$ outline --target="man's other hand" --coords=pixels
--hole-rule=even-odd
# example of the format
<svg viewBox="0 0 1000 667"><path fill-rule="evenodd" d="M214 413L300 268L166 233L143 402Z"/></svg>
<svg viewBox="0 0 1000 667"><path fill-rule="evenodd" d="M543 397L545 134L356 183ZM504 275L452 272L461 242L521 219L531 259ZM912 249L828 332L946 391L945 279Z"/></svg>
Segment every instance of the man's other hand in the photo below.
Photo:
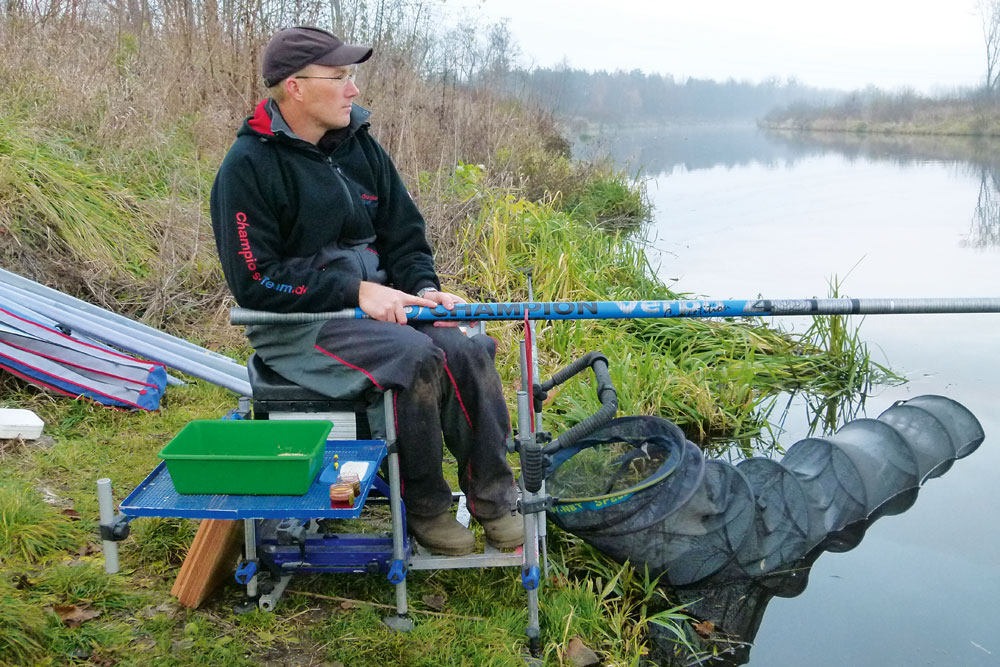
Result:
<svg viewBox="0 0 1000 667"><path fill-rule="evenodd" d="M359 307L369 316L375 320L406 325L407 319L404 308L411 305L432 308L442 302L425 298L421 298L377 283L361 281L359 291ZM439 297L445 293L434 292L427 294ZM447 295L456 298L452 295Z"/></svg>

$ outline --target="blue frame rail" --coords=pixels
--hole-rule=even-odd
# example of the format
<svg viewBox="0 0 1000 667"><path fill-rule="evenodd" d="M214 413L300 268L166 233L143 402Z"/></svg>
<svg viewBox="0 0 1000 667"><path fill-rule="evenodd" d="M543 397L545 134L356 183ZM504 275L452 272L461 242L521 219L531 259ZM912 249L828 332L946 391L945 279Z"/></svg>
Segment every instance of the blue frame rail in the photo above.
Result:
<svg viewBox="0 0 1000 667"><path fill-rule="evenodd" d="M355 518L360 515L377 475L378 468L387 453L386 443L381 440L361 441L327 441L323 467L305 495L295 496L261 495L182 495L177 493L163 461L120 504L120 513L130 517L148 516L205 519L340 519ZM324 471L333 463L335 454L340 465L353 461L364 461L369 463L367 474L361 484L361 491L352 508L330 508L329 484L320 481Z"/></svg>

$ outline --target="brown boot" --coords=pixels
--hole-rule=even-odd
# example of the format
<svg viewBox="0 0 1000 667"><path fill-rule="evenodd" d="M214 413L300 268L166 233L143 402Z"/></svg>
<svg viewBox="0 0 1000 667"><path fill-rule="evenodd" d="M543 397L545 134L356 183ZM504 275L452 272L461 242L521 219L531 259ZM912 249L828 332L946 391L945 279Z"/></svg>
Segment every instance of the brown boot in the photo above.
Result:
<svg viewBox="0 0 1000 667"><path fill-rule="evenodd" d="M407 516L407 522L409 530L420 544L436 554L459 556L468 554L473 552L475 547L475 539L472 533L455 519L448 511L434 517Z"/></svg>
<svg viewBox="0 0 1000 667"><path fill-rule="evenodd" d="M488 543L499 549L515 548L524 544L524 525L522 515L518 512L513 514L506 513L497 518L485 520L477 518L476 520L482 525Z"/></svg>

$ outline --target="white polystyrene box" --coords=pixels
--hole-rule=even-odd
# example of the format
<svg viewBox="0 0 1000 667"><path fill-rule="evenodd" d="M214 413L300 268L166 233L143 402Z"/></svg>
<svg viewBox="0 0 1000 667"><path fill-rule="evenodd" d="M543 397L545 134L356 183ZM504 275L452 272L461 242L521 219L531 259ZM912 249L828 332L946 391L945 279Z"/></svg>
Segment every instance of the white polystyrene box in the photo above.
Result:
<svg viewBox="0 0 1000 667"><path fill-rule="evenodd" d="M5 439L15 438L30 439L37 439L41 434L45 423L32 411L24 409L0 409L0 438Z"/></svg>

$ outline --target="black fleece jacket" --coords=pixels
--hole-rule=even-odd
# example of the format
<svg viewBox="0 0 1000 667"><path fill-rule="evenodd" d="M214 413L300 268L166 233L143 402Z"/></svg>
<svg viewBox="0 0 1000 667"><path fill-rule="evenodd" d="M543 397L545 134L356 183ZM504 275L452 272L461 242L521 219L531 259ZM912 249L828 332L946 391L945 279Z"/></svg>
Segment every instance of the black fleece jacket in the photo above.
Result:
<svg viewBox="0 0 1000 667"><path fill-rule="evenodd" d="M392 284L395 288L414 294L423 287L440 287L422 217L405 188L389 156L368 132L368 111L354 105L349 128L329 132L316 146L297 137L288 127L273 100L264 100L244 123L217 174L211 195L211 220L226 281L240 306L279 312L317 312L357 306L361 280Z"/></svg>

